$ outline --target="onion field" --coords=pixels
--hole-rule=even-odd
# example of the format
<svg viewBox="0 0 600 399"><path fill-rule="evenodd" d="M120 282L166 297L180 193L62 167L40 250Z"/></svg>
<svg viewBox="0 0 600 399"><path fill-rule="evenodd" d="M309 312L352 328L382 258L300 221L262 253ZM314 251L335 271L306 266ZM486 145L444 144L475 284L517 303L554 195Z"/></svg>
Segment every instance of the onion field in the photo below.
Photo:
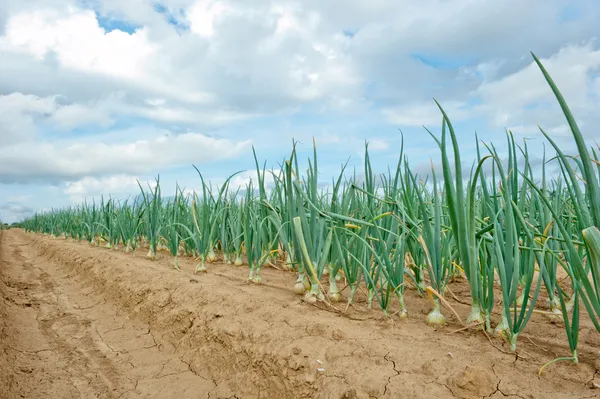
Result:
<svg viewBox="0 0 600 399"><path fill-rule="evenodd" d="M493 143L477 141L477 159L463 158L451 118L439 103L441 128L438 132L429 131L432 145L438 150L441 167L421 176L413 171L402 147L398 151L398 161L384 173L373 171L367 144L360 178L344 166L325 189L321 187L317 146L309 160L299 159L294 144L278 170L269 170L254 152L257 180L238 190L229 186L235 174L216 188L198 172L202 189L190 193L180 188L165 195L159 179L151 185L140 184L140 195L127 199L106 198L101 201L37 214L19 225L26 230L58 238L66 237L119 251L141 253L154 260L160 252L172 254L172 267L179 270L181 259L193 259L197 264L195 271L200 282L216 261L246 270L249 284L265 284L262 269L271 268L295 275L295 283L287 288L308 302L343 314L351 307L364 306L399 324L413 312L406 291L413 290L430 301L429 313L422 318L424 330L429 325L440 327L452 322L505 342L512 351L519 351L520 338L535 312L555 317L563 327L568 350L547 364L540 364L536 372L542 373L559 361L578 363L580 320L587 317L600 334L600 146L586 142L564 98L539 60L533 56L565 116L578 154L565 154L552 137L540 128L548 150L541 165L533 165L526 142L518 142L510 131L506 133L507 154L500 154ZM468 282L470 313L455 309L451 302L451 282L462 279ZM363 292L367 301L356 301Z"/></svg>

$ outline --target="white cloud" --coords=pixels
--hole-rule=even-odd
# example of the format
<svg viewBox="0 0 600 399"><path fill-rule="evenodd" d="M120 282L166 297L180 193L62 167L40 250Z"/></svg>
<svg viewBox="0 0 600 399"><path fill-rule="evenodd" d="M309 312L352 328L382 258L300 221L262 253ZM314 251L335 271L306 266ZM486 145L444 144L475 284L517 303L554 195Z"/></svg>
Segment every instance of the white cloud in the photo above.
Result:
<svg viewBox="0 0 600 399"><path fill-rule="evenodd" d="M344 138L338 134L335 134L325 130L321 132L316 140L319 144L339 144L343 142Z"/></svg>
<svg viewBox="0 0 600 399"><path fill-rule="evenodd" d="M193 123L212 125L219 125L244 120L253 115L233 111L221 110L197 112L183 107L173 107L163 102L157 104L151 108L143 108L127 107L121 110L128 110L132 116L146 117L161 122L168 122Z"/></svg>
<svg viewBox="0 0 600 399"><path fill-rule="evenodd" d="M556 52L565 42L590 38L595 31L591 22L599 10L586 0L575 3L583 10L579 23L563 25L572 28L566 36L560 24L561 7L536 0L521 8L507 26L502 16L513 14L517 1L487 2L429 0L419 7L382 0L368 6L356 1L321 3L316 1L275 3L268 1L251 1L244 3L216 0L173 0L160 3L171 13L190 26L190 32L179 32L154 10L152 1L141 0L130 3L110 0L101 2L87 1L102 13L141 25L133 34L115 30L107 33L99 24L93 11L72 6L33 8L22 7L8 19L1 47L4 53L23 51L47 62L54 54L61 68L73 68L92 75L105 74L121 80L114 84L126 84L126 91L109 106L98 97L80 107L105 107L95 115L131 115L166 122L194 124L204 120L221 124L284 110L294 110L300 104L320 101L333 109L343 110L355 105L367 106L365 95L380 101L392 122L418 126L432 119L424 107L434 95L444 104L460 101L483 82L491 84L524 63L529 44L542 56ZM462 67L435 69L414 58L414 52L435 58L464 60ZM498 124L507 119L500 113L494 117ZM530 24L531 14L544 23ZM416 121L422 112L425 121Z"/></svg>
<svg viewBox="0 0 600 399"><path fill-rule="evenodd" d="M233 190L241 189L245 189L250 182L252 182L253 188L258 189L259 180L258 175L256 171L245 171L233 177L229 183L229 187ZM280 170L267 170L265 174L264 179L265 187L270 187L274 184L274 180L273 176L271 172L275 173L275 175L280 176L281 172Z"/></svg>
<svg viewBox="0 0 600 399"><path fill-rule="evenodd" d="M258 173L254 170L245 170L230 178L228 188L231 193L238 192L243 194L250 183L252 183L253 189L258 192L259 185ZM282 171L279 169L267 169L264 178L265 188L268 194L273 189L275 182L274 173L278 178L282 178ZM219 176L217 177L213 176L211 177L205 176L206 182L214 194L221 188L227 179L227 177ZM196 186L192 187L187 187L183 189L183 195L192 195L196 194L201 195L202 191L202 186Z"/></svg>
<svg viewBox="0 0 600 399"><path fill-rule="evenodd" d="M178 135L167 134L133 142L118 144L88 141L65 144L59 141L53 142L27 142L0 149L0 181L8 182L15 181L37 181L45 179L58 180L69 180L87 176L112 175L122 173L146 173L168 167L228 159L249 148L250 141L235 142L224 139L217 139L198 133L186 133Z"/></svg>
<svg viewBox="0 0 600 399"><path fill-rule="evenodd" d="M54 122L65 128L75 128L80 117L104 127L120 118L131 117L147 118L160 123L176 123L191 127L198 126L221 125L267 114L294 110L302 103L320 101L336 109L347 108L357 103L357 86L360 82L345 52L340 50L337 37L321 37L316 34L319 23L318 16L298 6L273 6L268 2L250 4L246 6L232 3L205 1L191 2L166 2L167 7L188 6L186 14L192 30L179 35L174 29L164 30L167 24L148 15L149 1L138 1L139 10L111 1L96 4L100 9L135 20L139 17L148 24L128 33L115 29L108 32L101 27L93 11L72 6L34 8L20 7L8 18L3 35L0 39L0 72L6 79L0 85L0 93L9 90L36 95L41 98L59 96L64 99L64 107L58 110ZM210 29L214 37L194 34L197 29ZM307 15L311 21L308 32L304 22Z"/></svg>
<svg viewBox="0 0 600 399"><path fill-rule="evenodd" d="M188 19L191 31L203 37L208 38L214 35L215 30L214 23L218 22L218 18L224 14L233 12L234 8L227 2L223 1L199 0L190 9L188 15Z"/></svg>
<svg viewBox="0 0 600 399"><path fill-rule="evenodd" d="M65 13L63 10L43 9L19 13L12 16L5 28L5 34L0 40L0 49L27 52L41 60L50 52L55 53L63 67L135 79L144 73L144 66L152 56L156 56L158 48L149 42L145 30L141 29L131 34L116 29L107 33L99 26L94 12L90 10L81 10L68 6Z"/></svg>
<svg viewBox="0 0 600 399"><path fill-rule="evenodd" d="M369 150L375 151L379 151L386 150L389 148L389 144L384 140L380 139L372 139L368 141L369 146Z"/></svg>
<svg viewBox="0 0 600 399"><path fill-rule="evenodd" d="M389 122L401 126L428 126L433 125L437 126L441 125L442 119L442 114L440 110L433 100L426 102L412 103L395 107L382 109L382 112ZM465 104L458 101L450 101L440 104L448 115L452 122L466 119L471 116L468 111L463 108Z"/></svg>
<svg viewBox="0 0 600 399"><path fill-rule="evenodd" d="M70 196L73 202L80 202L84 199L90 197L96 197L104 195L108 195L113 196L125 193L130 193L139 190L138 179L136 176L126 175L116 175L102 178L86 177L76 181L66 183L65 193Z"/></svg>

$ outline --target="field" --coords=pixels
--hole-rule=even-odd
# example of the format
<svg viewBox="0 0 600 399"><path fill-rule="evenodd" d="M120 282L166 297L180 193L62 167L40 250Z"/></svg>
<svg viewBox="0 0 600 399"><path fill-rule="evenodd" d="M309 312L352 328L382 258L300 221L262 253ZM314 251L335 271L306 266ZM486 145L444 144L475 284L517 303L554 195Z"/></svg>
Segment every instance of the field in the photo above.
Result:
<svg viewBox="0 0 600 399"><path fill-rule="evenodd" d="M532 164L527 142L519 145L510 131L506 135L506 154L501 156L494 145L477 141L477 159L464 162L451 120L440 105L443 120L440 134L429 132L441 155L441 169L422 175L413 172L401 147L396 168L380 175L374 172L366 144L362 174L350 174L344 165L337 178L324 188L319 173L317 147L302 169L295 145L277 170L267 170L254 151L256 178L240 190L229 186L236 173L215 189L197 168L202 188L191 193L177 187L173 196L164 196L159 179L153 184L139 185L140 195L125 200L113 198L37 214L1 234L1 391L12 397L128 397L187 398L279 397L368 398L377 397L544 398L599 397L600 381L600 161L597 144L589 148L562 95L538 59L533 56L563 111L578 153L573 157L540 128L555 153L544 153L541 165Z"/></svg>
<svg viewBox="0 0 600 399"><path fill-rule="evenodd" d="M591 384L600 382L593 362L600 347L599 336L589 322L581 322L580 364L559 363L537 375L540 366L568 350L559 318L535 313L515 356L504 341L473 330L454 332L462 327L455 319L445 328L430 328L422 323L430 304L411 290L406 293L412 314L405 320L392 322L382 318L380 312L365 310L364 297L345 314L305 303L288 288L296 280L292 274L270 268L263 271L263 285L247 284L244 271L224 264L213 264L209 274L195 275L193 261L181 261L182 273L171 269L172 258L164 253L154 262L137 255L96 248L69 240L55 240L10 229L2 237L1 313L0 389L7 397L116 398L189 398L268 397L367 398L372 397L551 398L598 397ZM460 314L470 309L461 303L468 298L468 285L460 280L450 285L460 301L450 300Z"/></svg>

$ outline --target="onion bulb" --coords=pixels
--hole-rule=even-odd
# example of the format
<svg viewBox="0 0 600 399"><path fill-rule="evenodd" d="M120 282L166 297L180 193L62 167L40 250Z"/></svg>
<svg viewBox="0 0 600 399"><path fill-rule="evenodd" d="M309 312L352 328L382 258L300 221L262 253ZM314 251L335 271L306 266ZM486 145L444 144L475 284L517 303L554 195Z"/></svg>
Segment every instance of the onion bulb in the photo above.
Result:
<svg viewBox="0 0 600 399"><path fill-rule="evenodd" d="M406 309L404 301L403 294L399 293L397 293L397 296L400 307L399 317L400 319L404 319L408 318L408 313Z"/></svg>
<svg viewBox="0 0 600 399"><path fill-rule="evenodd" d="M336 280L335 276L336 278L337 273L334 273L334 269L335 268L330 265L323 271L328 271L329 277L329 283L328 298L333 302L339 302L341 298L341 296L337 287Z"/></svg>
<svg viewBox="0 0 600 399"><path fill-rule="evenodd" d="M399 313L399 318L402 319L407 319L408 317L408 313L406 309L401 309Z"/></svg>
<svg viewBox="0 0 600 399"><path fill-rule="evenodd" d="M328 298L333 302L338 302L341 300L341 296L339 292L329 292L328 294Z"/></svg>
<svg viewBox="0 0 600 399"><path fill-rule="evenodd" d="M306 290L309 290L311 287L311 285L307 278L306 279L303 275L303 280L302 280Z"/></svg>
<svg viewBox="0 0 600 399"><path fill-rule="evenodd" d="M310 291L306 292L304 296L304 300L309 303L314 303L318 301L316 300L324 300L324 297L319 288L318 284L313 284L311 287Z"/></svg>
<svg viewBox="0 0 600 399"><path fill-rule="evenodd" d="M556 295L553 299L548 299L547 302L552 313L559 315L563 314L559 303L558 302Z"/></svg>
<svg viewBox="0 0 600 399"><path fill-rule="evenodd" d="M523 291L516 300L516 302L517 306L521 307L524 301L524 291Z"/></svg>
<svg viewBox="0 0 600 399"><path fill-rule="evenodd" d="M440 306L438 301L434 301L435 303L433 308L429 314L427 315L426 320L427 324L431 325L432 326L443 326L445 323L445 318L440 311Z"/></svg>
<svg viewBox="0 0 600 399"><path fill-rule="evenodd" d="M260 284L261 280L260 273L260 269L252 268L250 268L250 270L248 280L254 283L259 284Z"/></svg>
<svg viewBox="0 0 600 399"><path fill-rule="evenodd" d="M235 260L234 263L235 266L242 266L243 264L243 260L241 256L242 255L237 255Z"/></svg>
<svg viewBox="0 0 600 399"><path fill-rule="evenodd" d="M471 311L466 321L468 323L466 324L477 323L483 324L484 321L481 312L481 308L480 310L479 304L473 302Z"/></svg>
<svg viewBox="0 0 600 399"><path fill-rule="evenodd" d="M298 295L303 295L306 291L305 285L304 285L302 281L297 281L295 285L294 286L294 293Z"/></svg>
<svg viewBox="0 0 600 399"><path fill-rule="evenodd" d="M207 272L207 268L203 259L196 267L195 273L202 272Z"/></svg>
<svg viewBox="0 0 600 399"><path fill-rule="evenodd" d="M503 332L509 328L508 321L506 318L506 317L503 313L501 323L497 325L494 331L497 336L501 336Z"/></svg>
<svg viewBox="0 0 600 399"><path fill-rule="evenodd" d="M310 289L310 284L305 277L304 273L300 273L302 274L299 274L296 282L294 288L294 292L299 295L303 295L306 291Z"/></svg>
<svg viewBox="0 0 600 399"><path fill-rule="evenodd" d="M155 259L155 255L152 250L153 249L150 249L147 254L147 258L153 260Z"/></svg>
<svg viewBox="0 0 600 399"><path fill-rule="evenodd" d="M208 253L207 256L207 261L211 263L212 263L216 260L216 256L213 248L211 248Z"/></svg>

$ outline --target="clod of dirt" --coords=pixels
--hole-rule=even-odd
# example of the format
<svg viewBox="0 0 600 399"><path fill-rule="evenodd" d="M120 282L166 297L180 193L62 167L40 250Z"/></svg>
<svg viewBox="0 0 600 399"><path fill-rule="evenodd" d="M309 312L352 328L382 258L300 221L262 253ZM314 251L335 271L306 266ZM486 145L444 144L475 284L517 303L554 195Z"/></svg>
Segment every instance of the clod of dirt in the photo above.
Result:
<svg viewBox="0 0 600 399"><path fill-rule="evenodd" d="M341 330L337 329L332 332L332 339L336 340L337 341L343 340L345 338L345 334Z"/></svg>
<svg viewBox="0 0 600 399"><path fill-rule="evenodd" d="M468 397L474 394L480 397L488 396L492 394L496 391L497 382L493 374L493 371L486 371L483 367L471 366L467 366L464 370L448 378L447 385L453 393L462 397Z"/></svg>
<svg viewBox="0 0 600 399"><path fill-rule="evenodd" d="M357 393L355 389L350 389L343 393L342 399L356 399L357 397Z"/></svg>

